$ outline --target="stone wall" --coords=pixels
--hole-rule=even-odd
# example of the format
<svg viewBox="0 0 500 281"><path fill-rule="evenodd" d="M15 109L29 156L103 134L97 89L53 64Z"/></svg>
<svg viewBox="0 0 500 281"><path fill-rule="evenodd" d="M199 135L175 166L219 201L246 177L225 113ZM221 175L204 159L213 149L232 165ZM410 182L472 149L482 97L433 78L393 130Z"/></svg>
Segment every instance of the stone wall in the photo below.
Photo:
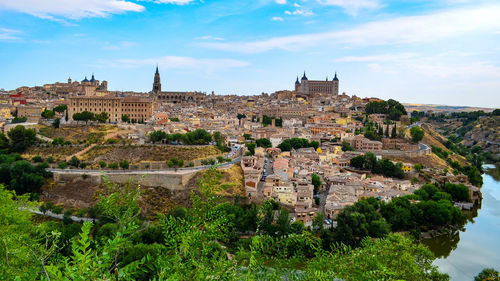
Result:
<svg viewBox="0 0 500 281"><path fill-rule="evenodd" d="M142 186L147 187L163 187L172 190L183 190L188 182L195 176L198 171L181 171L177 172L166 171L146 173L147 172L115 172L103 173L95 172L87 173L75 171L67 172L53 172L53 177L55 185L66 185L66 184L82 180L89 184L97 186L104 183L103 174L112 182L121 184L131 180L135 183L141 183Z"/></svg>

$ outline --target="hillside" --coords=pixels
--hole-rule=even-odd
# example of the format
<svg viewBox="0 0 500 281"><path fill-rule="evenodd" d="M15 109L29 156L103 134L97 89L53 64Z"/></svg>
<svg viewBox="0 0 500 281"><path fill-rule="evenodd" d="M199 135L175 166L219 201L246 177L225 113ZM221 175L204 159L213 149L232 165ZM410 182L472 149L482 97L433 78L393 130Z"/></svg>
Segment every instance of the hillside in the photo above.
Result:
<svg viewBox="0 0 500 281"><path fill-rule="evenodd" d="M484 152L490 152L500 157L500 116L486 116L488 117L480 118L471 124L471 128L467 131L463 137L463 144L469 146L477 145L481 147Z"/></svg>

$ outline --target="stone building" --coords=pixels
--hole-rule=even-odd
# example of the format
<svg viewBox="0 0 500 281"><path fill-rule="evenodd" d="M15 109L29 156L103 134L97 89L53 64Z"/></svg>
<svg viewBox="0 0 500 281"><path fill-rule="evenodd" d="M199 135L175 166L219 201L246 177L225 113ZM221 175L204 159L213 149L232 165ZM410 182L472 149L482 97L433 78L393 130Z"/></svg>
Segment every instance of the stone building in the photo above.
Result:
<svg viewBox="0 0 500 281"><path fill-rule="evenodd" d="M206 94L201 92L181 92L161 91L161 81L159 71L157 66L156 73L155 71L152 93L153 98L161 102L167 102L176 104L179 103L193 103L200 104L206 100Z"/></svg>
<svg viewBox="0 0 500 281"><path fill-rule="evenodd" d="M337 98L339 91L339 80L336 73L332 80L328 80L328 76L325 81L319 80L309 80L304 71L304 74L299 83L298 75L295 84L295 92L296 98L303 98L309 100L315 97L319 96L323 96Z"/></svg>
<svg viewBox="0 0 500 281"><path fill-rule="evenodd" d="M102 83L98 80L96 80L93 73L90 80L86 78L80 82L74 81L69 77L67 83L62 82L58 82L51 84L46 84L42 87L45 91L52 95L65 96L70 94L81 95L89 95L87 96L95 95L99 95L99 93L107 93L108 83L105 79Z"/></svg>
<svg viewBox="0 0 500 281"><path fill-rule="evenodd" d="M139 97L129 97L107 96L74 96L69 98L69 104L68 109L69 117L72 118L73 114L79 112L88 111L97 114L104 112L109 113L109 122L120 122L123 115L129 115L130 120L143 121L149 120L153 114L153 103L150 99Z"/></svg>

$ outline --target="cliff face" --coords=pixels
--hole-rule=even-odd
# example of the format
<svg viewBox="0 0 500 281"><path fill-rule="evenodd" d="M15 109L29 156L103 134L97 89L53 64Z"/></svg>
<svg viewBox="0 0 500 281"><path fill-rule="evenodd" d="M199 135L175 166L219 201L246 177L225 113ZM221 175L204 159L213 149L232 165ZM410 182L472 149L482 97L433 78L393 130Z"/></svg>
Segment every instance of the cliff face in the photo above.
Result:
<svg viewBox="0 0 500 281"><path fill-rule="evenodd" d="M481 147L485 152L491 152L496 155L500 157L500 116L490 116L486 117L480 118L472 124L471 128L466 134L465 132L463 143L468 146L477 145Z"/></svg>

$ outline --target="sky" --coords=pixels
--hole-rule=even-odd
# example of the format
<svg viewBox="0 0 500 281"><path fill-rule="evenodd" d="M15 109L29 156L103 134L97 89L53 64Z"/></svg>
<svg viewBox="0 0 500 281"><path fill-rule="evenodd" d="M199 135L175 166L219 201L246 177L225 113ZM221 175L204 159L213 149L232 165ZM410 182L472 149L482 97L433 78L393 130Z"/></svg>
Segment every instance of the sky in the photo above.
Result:
<svg viewBox="0 0 500 281"><path fill-rule="evenodd" d="M250 95L294 88L295 79L305 71L309 79L318 80L331 79L336 72L340 81L340 92L361 97L393 98L403 102L500 108L500 1L480 0L264 0L0 0L0 87L8 90L23 86L35 86L69 79L80 80L95 74L96 79L109 81L108 90L151 91L155 66L159 65L163 91L202 91L208 93Z"/></svg>

